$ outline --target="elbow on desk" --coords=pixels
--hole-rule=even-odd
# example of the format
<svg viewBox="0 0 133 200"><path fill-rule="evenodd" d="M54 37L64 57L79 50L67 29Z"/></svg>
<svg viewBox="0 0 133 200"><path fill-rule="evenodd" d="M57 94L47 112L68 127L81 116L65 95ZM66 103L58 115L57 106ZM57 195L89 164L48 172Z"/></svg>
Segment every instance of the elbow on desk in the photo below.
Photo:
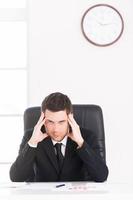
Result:
<svg viewBox="0 0 133 200"><path fill-rule="evenodd" d="M10 180L13 182L24 182L23 178L17 175L12 168L11 168L9 172Z"/></svg>
<svg viewBox="0 0 133 200"><path fill-rule="evenodd" d="M15 176L10 173L10 180L13 182L25 182L19 178Z"/></svg>
<svg viewBox="0 0 133 200"><path fill-rule="evenodd" d="M109 172L108 168L105 168L107 169L103 172L105 173L99 173L99 177L98 175L95 179L95 182L103 182L107 180Z"/></svg>
<svg viewBox="0 0 133 200"><path fill-rule="evenodd" d="M28 178L19 174L15 173L14 172L10 170L9 174L10 178L11 181L14 182L34 182L34 177L30 177Z"/></svg>

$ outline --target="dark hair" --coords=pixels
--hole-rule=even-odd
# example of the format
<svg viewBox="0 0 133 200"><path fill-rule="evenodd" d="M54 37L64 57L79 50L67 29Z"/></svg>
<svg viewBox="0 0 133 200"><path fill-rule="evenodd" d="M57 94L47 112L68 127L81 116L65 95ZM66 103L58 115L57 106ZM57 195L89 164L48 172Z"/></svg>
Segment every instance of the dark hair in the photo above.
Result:
<svg viewBox="0 0 133 200"><path fill-rule="evenodd" d="M45 112L46 110L47 109L53 112L62 111L62 110L66 110L67 114L72 113L73 111L72 105L70 100L67 95L63 94L59 92L54 92L56 93L52 93L45 98L42 103L41 108L42 112Z"/></svg>

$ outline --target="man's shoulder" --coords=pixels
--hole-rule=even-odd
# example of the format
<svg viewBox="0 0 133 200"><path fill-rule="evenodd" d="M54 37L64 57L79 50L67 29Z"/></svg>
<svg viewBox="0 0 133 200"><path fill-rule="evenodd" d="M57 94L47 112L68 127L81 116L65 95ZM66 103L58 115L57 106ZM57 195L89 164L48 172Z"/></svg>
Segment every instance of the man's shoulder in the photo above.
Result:
<svg viewBox="0 0 133 200"><path fill-rule="evenodd" d="M32 128L25 130L24 133L28 134L32 133L34 129Z"/></svg>

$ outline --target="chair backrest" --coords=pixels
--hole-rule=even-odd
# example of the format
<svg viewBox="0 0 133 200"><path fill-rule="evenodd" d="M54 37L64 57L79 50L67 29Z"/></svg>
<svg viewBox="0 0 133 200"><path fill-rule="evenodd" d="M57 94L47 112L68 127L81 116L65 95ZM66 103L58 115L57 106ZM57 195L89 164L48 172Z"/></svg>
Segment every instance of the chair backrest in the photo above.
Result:
<svg viewBox="0 0 133 200"><path fill-rule="evenodd" d="M105 143L105 137L104 128L103 115L101 107L97 105L92 105L78 104L74 104L73 106L74 116L75 120L76 120L80 127L91 130L93 132L96 134L97 141L99 146L100 154L105 162L106 162L106 158ZM27 108L24 113L24 131L28 130L29 129L34 128L40 116L41 108L39 107L29 107L31 108Z"/></svg>

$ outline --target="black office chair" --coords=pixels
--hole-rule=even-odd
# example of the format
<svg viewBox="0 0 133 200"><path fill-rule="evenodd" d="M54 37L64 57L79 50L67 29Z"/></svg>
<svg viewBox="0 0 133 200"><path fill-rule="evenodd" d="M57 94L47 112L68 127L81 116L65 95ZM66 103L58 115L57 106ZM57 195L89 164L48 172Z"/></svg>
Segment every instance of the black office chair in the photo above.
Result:
<svg viewBox="0 0 133 200"><path fill-rule="evenodd" d="M100 154L104 161L106 162L106 158L105 143L104 124L103 119L102 108L97 105L81 105L75 104L74 106L73 104L74 117L80 127L91 130L92 131L96 134L97 142L98 140ZM39 119L41 110L40 107L31 107L27 109L26 109L24 113L24 131L25 131L34 127Z"/></svg>

